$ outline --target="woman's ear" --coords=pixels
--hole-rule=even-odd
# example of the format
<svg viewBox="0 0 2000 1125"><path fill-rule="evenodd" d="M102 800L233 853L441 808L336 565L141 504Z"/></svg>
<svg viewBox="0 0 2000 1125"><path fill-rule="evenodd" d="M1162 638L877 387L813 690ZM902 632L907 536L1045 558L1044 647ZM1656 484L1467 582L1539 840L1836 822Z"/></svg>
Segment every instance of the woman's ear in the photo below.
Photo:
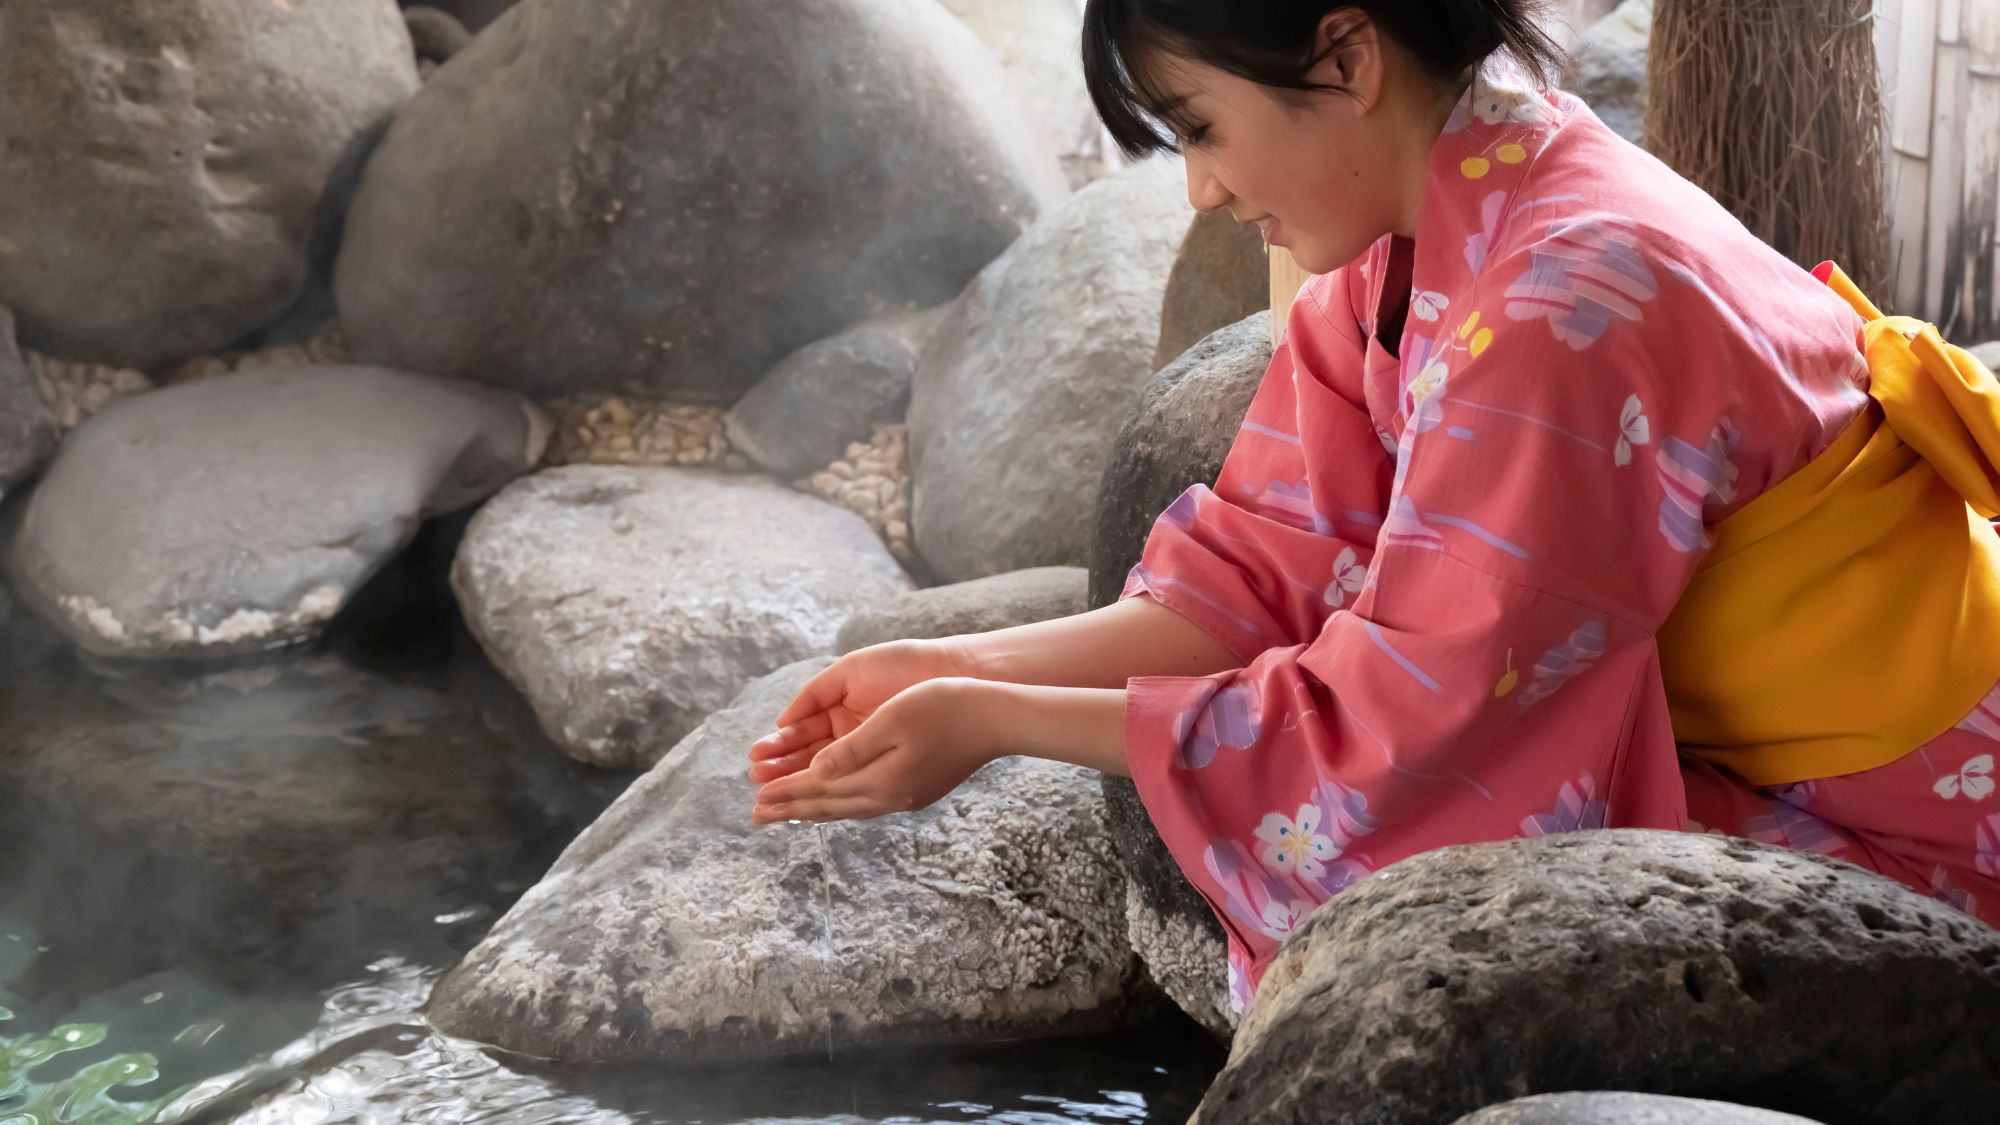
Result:
<svg viewBox="0 0 2000 1125"><path fill-rule="evenodd" d="M1315 52L1316 63L1307 77L1320 86L1346 94L1362 113L1374 106L1380 96L1383 84L1383 53L1379 32L1366 13L1357 8L1345 7L1328 13L1318 24Z"/></svg>

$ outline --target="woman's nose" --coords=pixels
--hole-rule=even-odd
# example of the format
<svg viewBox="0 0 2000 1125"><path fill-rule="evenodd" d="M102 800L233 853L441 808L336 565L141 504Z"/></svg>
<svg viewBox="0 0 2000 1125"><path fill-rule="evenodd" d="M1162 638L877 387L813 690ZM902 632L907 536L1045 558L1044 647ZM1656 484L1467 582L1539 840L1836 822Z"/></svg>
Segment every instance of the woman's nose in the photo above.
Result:
<svg viewBox="0 0 2000 1125"><path fill-rule="evenodd" d="M1184 159L1187 177L1189 201L1192 207L1199 212L1209 212L1225 208L1234 197L1208 167L1208 162L1197 155L1186 155Z"/></svg>

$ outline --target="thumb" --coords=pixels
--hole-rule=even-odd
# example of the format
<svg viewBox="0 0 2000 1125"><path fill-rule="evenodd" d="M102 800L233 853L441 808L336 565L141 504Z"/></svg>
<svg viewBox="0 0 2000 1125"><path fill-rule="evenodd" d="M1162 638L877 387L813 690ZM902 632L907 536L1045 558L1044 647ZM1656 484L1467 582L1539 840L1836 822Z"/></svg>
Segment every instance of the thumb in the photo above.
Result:
<svg viewBox="0 0 2000 1125"><path fill-rule="evenodd" d="M879 724L864 722L851 733L830 743L815 755L808 770L820 780L829 780L854 773L878 757L889 748L889 742L880 736Z"/></svg>

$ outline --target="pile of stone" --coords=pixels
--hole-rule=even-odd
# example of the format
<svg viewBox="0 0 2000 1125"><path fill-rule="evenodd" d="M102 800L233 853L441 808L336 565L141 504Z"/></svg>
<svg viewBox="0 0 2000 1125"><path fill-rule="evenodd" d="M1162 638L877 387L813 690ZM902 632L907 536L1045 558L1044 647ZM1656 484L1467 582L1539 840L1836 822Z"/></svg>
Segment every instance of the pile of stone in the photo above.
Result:
<svg viewBox="0 0 2000 1125"><path fill-rule="evenodd" d="M798 485L861 516L884 540L897 560L907 563L914 559L909 526L910 490L908 467L908 427L900 424L879 425L870 441L850 443L845 456Z"/></svg>
<svg viewBox="0 0 2000 1125"><path fill-rule="evenodd" d="M743 470L748 461L732 452L723 427L723 408L614 395L579 395L553 399L544 405L554 419L554 433L544 460L550 466L579 464L711 467Z"/></svg>
<svg viewBox="0 0 2000 1125"><path fill-rule="evenodd" d="M60 360L32 351L23 351L23 357L58 424L65 431L72 429L116 400L154 389L153 381L139 371L100 364Z"/></svg>
<svg viewBox="0 0 2000 1125"><path fill-rule="evenodd" d="M328 323L299 343L276 345L243 352L226 352L193 358L171 368L161 381L165 385L178 385L240 370L267 370L343 364L348 359L344 337L337 323Z"/></svg>

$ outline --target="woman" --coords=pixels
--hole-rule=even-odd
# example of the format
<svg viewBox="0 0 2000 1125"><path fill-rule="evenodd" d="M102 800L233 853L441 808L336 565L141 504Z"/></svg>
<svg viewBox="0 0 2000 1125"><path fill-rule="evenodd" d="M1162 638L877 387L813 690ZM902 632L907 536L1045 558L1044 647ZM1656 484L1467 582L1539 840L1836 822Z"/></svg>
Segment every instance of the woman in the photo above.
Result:
<svg viewBox="0 0 2000 1125"><path fill-rule="evenodd" d="M1194 206L1253 223L1315 276L1306 286L1215 487L1192 487L1161 516L1118 604L1065 620L942 641L888 644L846 656L810 683L751 752L757 823L871 816L929 805L994 756L1025 753L1129 775L1172 853L1228 930L1233 1003L1246 1008L1269 957L1315 905L1386 864L1441 845L1613 826L1720 831L1841 857L2000 924L2000 805L1990 776L2000 717L2000 541L1977 512L2000 512L2000 393L1990 374L1913 322L1882 317L1833 270L1808 275L1756 240L1706 195L1609 131L1575 98L1541 88L1557 54L1521 0L1396 0L1240 5L1220 0L1091 0L1085 17L1085 68L1102 117L1128 153L1180 148Z"/></svg>

